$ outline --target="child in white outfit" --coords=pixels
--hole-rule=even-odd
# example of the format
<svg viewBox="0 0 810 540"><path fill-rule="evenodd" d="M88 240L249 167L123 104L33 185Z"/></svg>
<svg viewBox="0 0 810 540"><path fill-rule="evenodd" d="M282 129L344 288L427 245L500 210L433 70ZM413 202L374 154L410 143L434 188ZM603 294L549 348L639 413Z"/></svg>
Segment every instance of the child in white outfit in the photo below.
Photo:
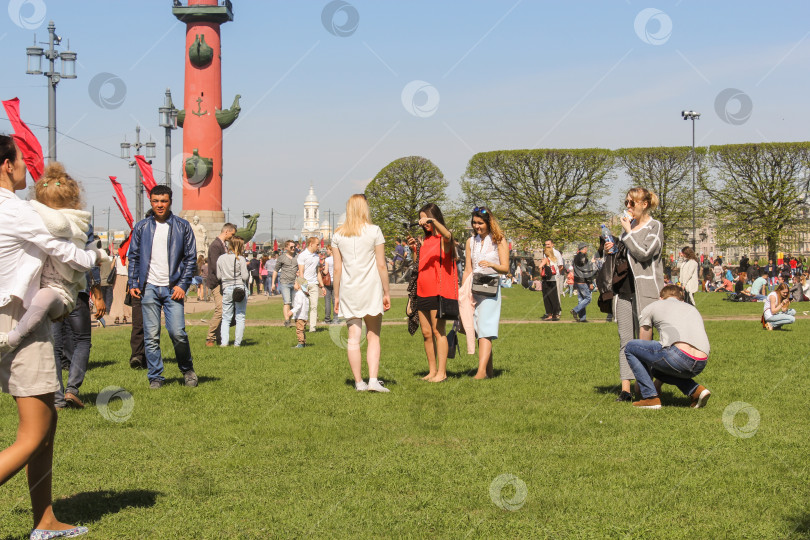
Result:
<svg viewBox="0 0 810 540"><path fill-rule="evenodd" d="M27 335L47 320L57 320L68 314L75 308L78 292L86 287L85 273L75 270L61 262L49 257L43 265L39 290L32 299L29 308L13 330L6 334L0 332L0 351L14 350ZM49 164L40 180L35 184L34 189L36 199L30 203L40 215L48 231L57 237L70 239L77 247L84 248L87 242L90 219L90 213L79 209L81 205L79 184L66 173L62 165L54 162ZM111 262L111 258L97 246L92 250L97 252L99 261Z"/></svg>
<svg viewBox="0 0 810 540"><path fill-rule="evenodd" d="M306 345L306 335L305 330L307 319L309 315L309 299L308 284L306 280L302 278L298 278L295 282L294 287L295 291L293 299L292 310L292 317L296 322L296 332L298 343L294 348L304 348Z"/></svg>

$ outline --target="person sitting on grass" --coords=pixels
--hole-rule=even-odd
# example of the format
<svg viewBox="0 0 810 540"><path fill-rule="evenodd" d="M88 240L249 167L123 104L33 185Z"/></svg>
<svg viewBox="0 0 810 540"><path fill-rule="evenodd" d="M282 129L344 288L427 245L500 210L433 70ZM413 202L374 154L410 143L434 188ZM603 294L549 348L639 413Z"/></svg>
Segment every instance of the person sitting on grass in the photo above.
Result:
<svg viewBox="0 0 810 540"><path fill-rule="evenodd" d="M295 320L296 324L296 332L298 343L292 348L304 348L306 345L306 323L309 316L309 286L307 281L302 277L298 277L294 283L294 294L291 312L291 318Z"/></svg>
<svg viewBox="0 0 810 540"><path fill-rule="evenodd" d="M787 283L780 283L772 293L770 293L764 305L764 315L763 313L764 327L768 330L781 329L782 326L795 322L796 310L790 308L789 287Z"/></svg>
<svg viewBox="0 0 810 540"><path fill-rule="evenodd" d="M740 272L737 279L734 287L734 291L738 296L741 299L745 301L753 301L755 300L752 296L749 291L745 289L745 285L747 281L747 272Z"/></svg>
<svg viewBox="0 0 810 540"><path fill-rule="evenodd" d="M762 269L760 275L752 284L750 292L752 297L757 301L765 301L767 296L763 293L767 292L768 278L768 273L767 269Z"/></svg>
<svg viewBox="0 0 810 540"><path fill-rule="evenodd" d="M632 404L636 407L647 409L661 409L660 388L662 383L675 385L686 395L692 398L691 408L700 408L705 406L712 392L692 379L704 370L710 350L710 346L701 315L695 307L685 302L683 289L675 285L667 285L661 289L660 299L644 308L639 318L640 338L627 342L625 354L635 377L642 398ZM658 328L661 341L652 341L652 327ZM653 377L658 379L657 384L653 382Z"/></svg>

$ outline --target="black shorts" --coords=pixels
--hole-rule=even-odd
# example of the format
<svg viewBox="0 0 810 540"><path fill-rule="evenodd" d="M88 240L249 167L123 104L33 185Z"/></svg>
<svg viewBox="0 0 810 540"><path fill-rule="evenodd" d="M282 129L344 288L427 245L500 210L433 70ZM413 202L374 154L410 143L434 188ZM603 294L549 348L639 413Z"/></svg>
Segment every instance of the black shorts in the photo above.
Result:
<svg viewBox="0 0 810 540"><path fill-rule="evenodd" d="M417 300L416 305L418 311L433 311L439 309L439 296L435 296L425 297L417 296ZM458 304L458 300L454 299L450 299L444 298L445 305L450 302Z"/></svg>

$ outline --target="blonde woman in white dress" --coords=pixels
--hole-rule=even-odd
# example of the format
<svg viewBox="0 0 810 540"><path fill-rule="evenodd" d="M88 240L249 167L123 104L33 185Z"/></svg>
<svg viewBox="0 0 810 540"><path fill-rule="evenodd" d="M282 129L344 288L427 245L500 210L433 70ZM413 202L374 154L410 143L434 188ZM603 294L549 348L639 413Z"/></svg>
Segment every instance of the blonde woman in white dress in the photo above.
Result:
<svg viewBox="0 0 810 540"><path fill-rule="evenodd" d="M347 355L357 391L390 392L378 380L380 357L380 333L383 313L390 308L389 280L384 253L384 238L379 227L371 223L369 207L365 195L357 194L350 197L346 207L346 220L335 232L332 239L332 253L334 262L333 290L336 314L347 321L348 329ZM363 321L366 325L367 353L366 361L369 373L369 383L362 379L362 353L360 348Z"/></svg>

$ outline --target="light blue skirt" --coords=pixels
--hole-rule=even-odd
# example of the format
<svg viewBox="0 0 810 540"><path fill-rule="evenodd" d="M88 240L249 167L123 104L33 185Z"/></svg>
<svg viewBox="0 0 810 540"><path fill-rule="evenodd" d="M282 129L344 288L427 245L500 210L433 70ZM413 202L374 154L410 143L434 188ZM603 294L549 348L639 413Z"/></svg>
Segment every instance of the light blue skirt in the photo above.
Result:
<svg viewBox="0 0 810 540"><path fill-rule="evenodd" d="M501 291L499 287L496 297L487 297L474 294L473 298L475 302L474 321L475 330L478 338L486 338L492 340L497 339L501 308Z"/></svg>

